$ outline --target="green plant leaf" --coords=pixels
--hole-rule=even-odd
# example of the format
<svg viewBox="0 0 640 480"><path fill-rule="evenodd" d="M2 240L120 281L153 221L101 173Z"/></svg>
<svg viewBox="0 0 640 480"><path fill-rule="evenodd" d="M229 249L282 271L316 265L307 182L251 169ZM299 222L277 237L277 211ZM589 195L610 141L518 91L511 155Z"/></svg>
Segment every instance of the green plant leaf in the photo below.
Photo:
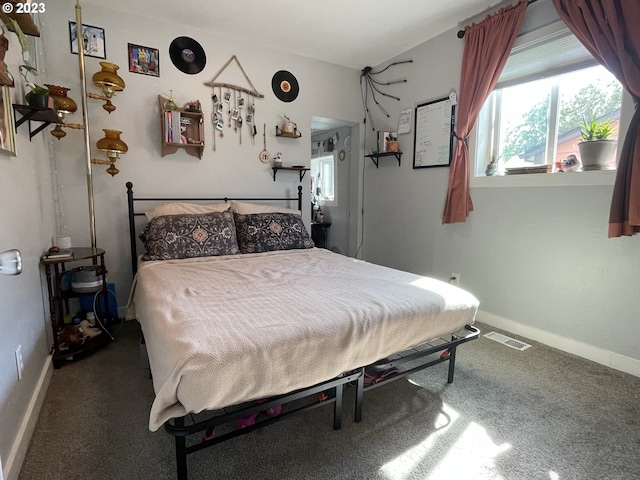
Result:
<svg viewBox="0 0 640 480"><path fill-rule="evenodd" d="M609 119L599 122L596 121L595 114L587 123L586 119L583 124L580 125L581 136L583 141L589 141L606 139L610 139L613 134L613 128L610 123Z"/></svg>

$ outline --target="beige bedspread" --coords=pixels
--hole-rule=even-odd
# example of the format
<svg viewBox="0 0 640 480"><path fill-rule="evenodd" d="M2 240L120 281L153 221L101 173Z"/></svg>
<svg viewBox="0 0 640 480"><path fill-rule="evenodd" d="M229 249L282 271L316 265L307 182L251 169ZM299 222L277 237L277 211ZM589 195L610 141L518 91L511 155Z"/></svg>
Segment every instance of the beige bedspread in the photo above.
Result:
<svg viewBox="0 0 640 480"><path fill-rule="evenodd" d="M232 405L246 401L286 393L330 379L344 372L455 331L474 321L479 301L470 293L444 282L368 263L320 249L311 249L142 263L129 300L145 336L156 396L151 410L149 428L154 431L171 418Z"/></svg>

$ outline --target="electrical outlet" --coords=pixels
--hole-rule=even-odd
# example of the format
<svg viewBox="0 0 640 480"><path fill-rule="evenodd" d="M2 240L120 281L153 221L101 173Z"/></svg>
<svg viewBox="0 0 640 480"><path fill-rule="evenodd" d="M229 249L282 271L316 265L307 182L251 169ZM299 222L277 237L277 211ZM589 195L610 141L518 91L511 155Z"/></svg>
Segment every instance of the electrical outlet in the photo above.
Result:
<svg viewBox="0 0 640 480"><path fill-rule="evenodd" d="M15 352L16 364L17 368L18 378L21 381L22 377L24 366L22 354L21 345L19 345L16 350Z"/></svg>
<svg viewBox="0 0 640 480"><path fill-rule="evenodd" d="M460 274L456 273L451 273L450 277L449 282L450 283L454 285L459 286L460 282Z"/></svg>

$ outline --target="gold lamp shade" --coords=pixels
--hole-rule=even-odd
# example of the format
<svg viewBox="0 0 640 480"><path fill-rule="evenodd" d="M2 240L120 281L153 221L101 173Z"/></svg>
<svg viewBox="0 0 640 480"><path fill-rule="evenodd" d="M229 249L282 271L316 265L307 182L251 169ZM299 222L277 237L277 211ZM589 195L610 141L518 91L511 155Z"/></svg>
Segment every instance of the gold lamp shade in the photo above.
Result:
<svg viewBox="0 0 640 480"><path fill-rule="evenodd" d="M49 84L45 84L49 91L49 97L53 99L54 108L61 122L64 122L66 114L70 114L77 111L77 105L75 101L66 95L70 88ZM59 140L66 135L59 122L54 129L49 132Z"/></svg>
<svg viewBox="0 0 640 480"><path fill-rule="evenodd" d="M77 108L76 102L71 98L66 95L69 90L67 87L45 84L49 91L49 95L54 101L54 108L58 114L62 113L65 114L72 113L76 112Z"/></svg>
<svg viewBox="0 0 640 480"><path fill-rule="evenodd" d="M117 159L119 155L128 152L128 145L120 138L121 131L106 129L102 129L105 133L105 137L97 141L96 146L99 149L105 152L108 158L113 159Z"/></svg>
<svg viewBox="0 0 640 480"><path fill-rule="evenodd" d="M101 90L105 97L111 98L116 91L122 91L125 87L125 83L123 79L116 74L119 66L112 63L104 61L100 63L102 69L93 75L92 80L95 85Z"/></svg>
<svg viewBox="0 0 640 480"><path fill-rule="evenodd" d="M128 151L128 147L124 141L120 137L121 131L107 129L103 129L105 136L96 143L97 148L104 152L108 160L103 160L93 159L91 163L109 165L106 171L112 176L116 175L119 171L114 164L118 159L120 154L124 154Z"/></svg>

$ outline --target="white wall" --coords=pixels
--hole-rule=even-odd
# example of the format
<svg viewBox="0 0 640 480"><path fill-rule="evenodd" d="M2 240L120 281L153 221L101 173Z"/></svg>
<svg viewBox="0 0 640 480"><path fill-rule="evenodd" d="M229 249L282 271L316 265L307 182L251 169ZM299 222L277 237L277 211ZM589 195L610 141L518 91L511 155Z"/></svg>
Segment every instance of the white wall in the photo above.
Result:
<svg viewBox="0 0 640 480"><path fill-rule="evenodd" d="M482 319L626 371L640 375L640 335L637 273L640 269L639 237L607 239L607 226L613 179L612 175L603 175L594 181L605 185L502 188L471 188L474 209L466 223L442 226L441 220L449 172L449 168L412 169L413 138L412 134L399 136L403 155L401 168L392 158L380 163L380 168L365 163L364 232L365 259L447 280L452 272L461 273L461 285L481 299ZM398 105L387 102L392 121L397 122L399 109L447 95L451 89L458 90L463 43L452 30L396 58L412 58L414 62L388 73L388 79L406 77L408 82L395 87L392 92L403 100ZM532 17L543 18L542 25L553 20L553 11L536 9L554 8L548 1L528 7ZM373 118L377 130L396 127L379 115ZM371 135L366 139L370 149L374 141ZM532 29L530 17L524 26ZM588 172L580 175L599 174L608 172Z"/></svg>
<svg viewBox="0 0 640 480"><path fill-rule="evenodd" d="M120 307L126 302L131 279L126 211L125 181L133 181L135 193L141 195L182 195L255 196L295 194L299 180L296 173L281 171L273 182L270 166L260 162L258 156L263 147L263 124L267 124L267 148L272 153L283 151L283 165L307 164L309 159L311 116L339 118L350 123L357 123L361 115L357 71L243 43L241 39L230 39L214 35L216 31L200 31L168 21L162 22L113 14L109 9L83 7L83 23L104 28L106 34L107 60L120 65L119 75L126 81L126 89L113 98L118 110L109 115L102 110L100 101L89 100L89 118L93 145L100 138L104 127L120 130L130 149L117 164L120 174L112 178L99 166L94 168L95 202L98 246L105 249L110 282L115 282ZM258 134L253 140L245 127L241 145L238 134L225 127L225 138L216 137L216 152L213 151L213 128L209 119L212 111L211 88L203 84L213 78L232 55L236 55L257 90L266 97L255 101ZM69 131L67 137L55 144L55 156L58 169L62 231L71 235L74 245L90 244L82 135L80 131ZM205 121L205 151L201 161L181 151L161 158L158 94L168 95L171 89L178 105L197 99L202 103ZM43 27L48 39L48 52L55 52L55 63L51 63L51 75L57 83L71 88L70 95L79 103L77 56L69 54L67 21L75 19L74 1L66 0L47 13ZM196 39L203 47L207 56L206 68L197 75L184 74L174 67L169 57L169 46L173 38L185 35ZM160 49L160 78L128 72L127 42ZM301 92L295 102L285 103L277 99L271 89L271 78L278 70L288 70L296 76ZM281 124L286 114L303 134L301 140L275 137L275 126ZM239 69L233 62L216 81L249 87ZM88 78L99 69L99 59L86 57ZM304 177L305 207L309 205L309 179ZM80 122L80 112L68 117L69 122ZM305 218L310 219L309 209L305 208ZM358 150L357 138L353 146Z"/></svg>
<svg viewBox="0 0 640 480"><path fill-rule="evenodd" d="M16 157L0 156L0 174L2 181L0 192L0 251L17 248L22 252L23 272L20 276L0 276L0 401L0 450L5 480L15 478L28 442L31 427L29 414L40 399L38 395L44 393L51 369L48 353L49 348L50 328L45 319L45 308L48 312L48 303L43 303L42 277L39 259L44 250L50 246L54 228L53 201L49 146L49 138L41 133L29 141L28 124L24 123L16 134ZM18 66L21 62L20 47L16 35L7 31L6 36L10 42L9 51L4 59L19 85ZM21 380L18 380L15 351L21 344L25 370ZM22 88L10 88L11 102L24 104ZM19 439L25 439L27 443L20 443Z"/></svg>

